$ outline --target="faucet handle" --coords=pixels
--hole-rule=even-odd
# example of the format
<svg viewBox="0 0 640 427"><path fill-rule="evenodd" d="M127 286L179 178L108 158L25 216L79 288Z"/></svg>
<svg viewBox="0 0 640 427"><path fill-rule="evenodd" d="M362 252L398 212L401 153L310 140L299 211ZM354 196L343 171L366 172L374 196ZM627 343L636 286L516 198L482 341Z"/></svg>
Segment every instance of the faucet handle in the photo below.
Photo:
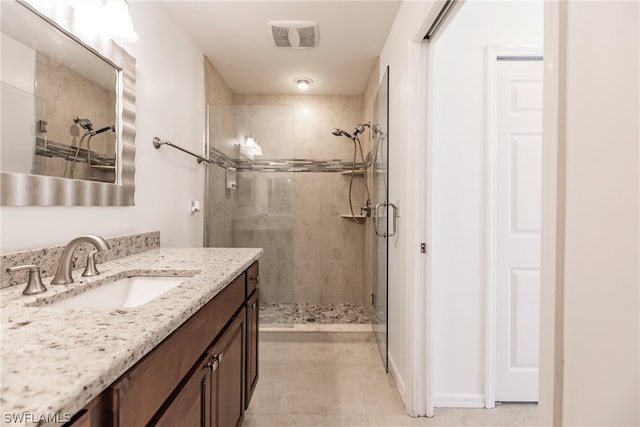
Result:
<svg viewBox="0 0 640 427"><path fill-rule="evenodd" d="M5 270L9 273L25 270L29 270L28 283L26 287L23 292L24 295L33 295L45 292L48 289L43 285L40 274L40 268L36 265L23 265L21 266L10 267Z"/></svg>
<svg viewBox="0 0 640 427"><path fill-rule="evenodd" d="M100 274L96 266L95 256L100 251L96 250L93 250L88 254L86 262L86 266L84 271L82 274L83 277L87 277L96 276Z"/></svg>

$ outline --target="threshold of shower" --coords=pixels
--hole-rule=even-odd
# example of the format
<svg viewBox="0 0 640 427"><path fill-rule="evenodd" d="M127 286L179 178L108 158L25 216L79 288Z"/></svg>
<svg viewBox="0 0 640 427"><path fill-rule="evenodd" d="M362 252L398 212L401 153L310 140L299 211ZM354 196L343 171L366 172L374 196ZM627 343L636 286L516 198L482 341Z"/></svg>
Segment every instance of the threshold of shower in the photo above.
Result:
<svg viewBox="0 0 640 427"><path fill-rule="evenodd" d="M352 342L374 342L375 338L369 317L361 304L264 304L260 305L260 339L264 341Z"/></svg>
<svg viewBox="0 0 640 427"><path fill-rule="evenodd" d="M333 324L370 324L370 319L362 304L317 304L285 303L275 304L261 303L260 308L260 323L272 325L286 325Z"/></svg>

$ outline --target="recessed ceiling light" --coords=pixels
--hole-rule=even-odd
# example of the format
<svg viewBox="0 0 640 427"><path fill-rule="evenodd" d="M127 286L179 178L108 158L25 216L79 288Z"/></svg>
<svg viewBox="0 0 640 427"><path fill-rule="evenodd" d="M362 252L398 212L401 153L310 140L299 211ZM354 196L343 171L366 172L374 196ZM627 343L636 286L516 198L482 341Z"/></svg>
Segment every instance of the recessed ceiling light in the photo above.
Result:
<svg viewBox="0 0 640 427"><path fill-rule="evenodd" d="M294 78L294 82L300 90L307 90L313 82L313 80L309 78L305 77L300 77L295 79Z"/></svg>

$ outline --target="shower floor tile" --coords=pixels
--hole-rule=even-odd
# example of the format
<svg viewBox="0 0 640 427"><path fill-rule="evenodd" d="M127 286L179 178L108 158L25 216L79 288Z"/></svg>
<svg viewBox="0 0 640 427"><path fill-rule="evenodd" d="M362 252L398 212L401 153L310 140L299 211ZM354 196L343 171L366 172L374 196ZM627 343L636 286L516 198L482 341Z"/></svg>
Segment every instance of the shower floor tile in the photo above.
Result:
<svg viewBox="0 0 640 427"><path fill-rule="evenodd" d="M295 303L285 304L269 304L261 303L260 308L260 323L265 324L308 324L312 323L321 324L368 324L370 320L362 304L299 304Z"/></svg>

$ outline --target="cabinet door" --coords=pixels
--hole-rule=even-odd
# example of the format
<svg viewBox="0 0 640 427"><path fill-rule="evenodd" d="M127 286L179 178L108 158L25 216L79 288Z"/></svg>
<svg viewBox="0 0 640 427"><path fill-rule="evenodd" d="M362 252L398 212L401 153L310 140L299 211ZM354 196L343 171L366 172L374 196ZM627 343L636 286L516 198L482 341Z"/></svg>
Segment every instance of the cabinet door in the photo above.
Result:
<svg viewBox="0 0 640 427"><path fill-rule="evenodd" d="M174 427L178 426L189 427L210 427L210 408L211 372L213 365L210 357L206 356L197 366L196 370L193 372L183 387L165 409L160 418L152 425L159 426Z"/></svg>
<svg viewBox="0 0 640 427"><path fill-rule="evenodd" d="M246 327L247 331L246 350L246 390L245 409L248 409L251 399L253 393L257 384L259 364L258 365L259 325L259 289L256 289L247 302L247 322Z"/></svg>
<svg viewBox="0 0 640 427"><path fill-rule="evenodd" d="M212 372L211 423L212 427L233 427L241 425L244 417L244 394L245 338L245 307L238 311L229 325L209 351L210 355L218 362L217 369Z"/></svg>

